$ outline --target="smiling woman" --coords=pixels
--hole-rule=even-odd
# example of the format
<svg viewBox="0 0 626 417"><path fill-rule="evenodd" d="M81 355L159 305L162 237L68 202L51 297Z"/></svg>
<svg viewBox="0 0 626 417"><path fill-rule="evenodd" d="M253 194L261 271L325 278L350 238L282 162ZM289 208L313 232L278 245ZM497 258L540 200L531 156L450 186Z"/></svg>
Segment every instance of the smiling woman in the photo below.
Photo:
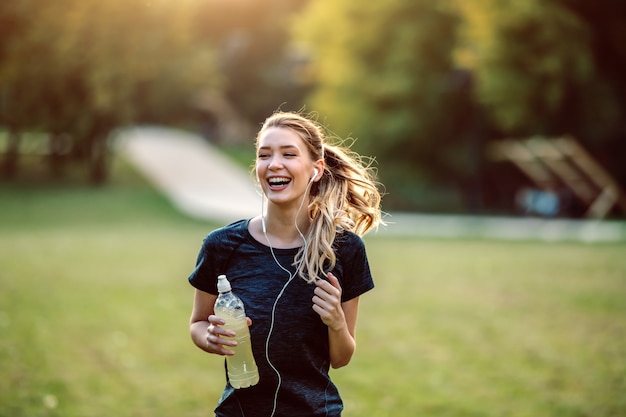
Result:
<svg viewBox="0 0 626 417"><path fill-rule="evenodd" d="M235 293L242 299L251 320L250 331L253 351L260 375L259 384L237 391L229 382L215 411L217 416L242 415L288 416L301 415L339 416L344 408L337 388L330 379L329 367L338 368L349 364L356 347L355 336L359 297L374 287L364 245L361 236L381 222L380 195L371 169L347 149L326 144L324 127L297 113L278 112L267 118L257 137L256 173L268 207L257 217L239 221L210 233L204 241L189 281L196 289L190 327L192 341L205 352L221 355L233 355L232 333L224 328L223 318L215 315L214 304L217 297L217 275L227 275Z"/></svg>
<svg viewBox="0 0 626 417"><path fill-rule="evenodd" d="M263 192L271 204L280 204L284 205L290 202L292 206L299 207L304 198L305 188L309 188L310 182L317 180L311 173L315 168L319 172L323 170L324 163L322 158L314 162L305 144L295 132L291 130L273 127L263 131L258 138L257 144L258 150L256 166L257 177L260 182Z"/></svg>
<svg viewBox="0 0 626 417"><path fill-rule="evenodd" d="M267 219L262 215L262 220L269 223L276 220L276 229L280 228L280 219L289 212L296 213L296 219L293 223L297 225L311 226L309 237L303 241L314 242L303 250L305 266L300 273L302 278L307 279L306 274L316 277L323 269L325 260L333 262L332 243L335 237L336 228L352 230L362 235L380 223L380 195L371 166L363 163L361 157L348 149L326 143L327 137L324 127L295 113L278 112L266 120L257 137L257 154L256 171L265 195L268 199ZM304 213L300 210L308 193L308 210ZM319 257L316 267L308 261ZM279 184L277 189L272 187Z"/></svg>

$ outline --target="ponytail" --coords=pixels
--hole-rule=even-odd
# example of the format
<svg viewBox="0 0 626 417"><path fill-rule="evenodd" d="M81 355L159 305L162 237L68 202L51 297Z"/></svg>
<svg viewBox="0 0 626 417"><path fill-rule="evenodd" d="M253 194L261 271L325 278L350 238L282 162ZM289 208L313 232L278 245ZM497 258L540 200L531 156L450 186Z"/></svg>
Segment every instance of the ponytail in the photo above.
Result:
<svg viewBox="0 0 626 417"><path fill-rule="evenodd" d="M363 158L345 147L324 144L324 153L325 169L321 179L312 188L308 214L312 220L307 237L306 254L303 247L296 256L295 263L304 262L299 273L302 278L311 282L326 271L334 267L336 260L333 243L337 234L342 231L349 231L361 236L382 223L380 203L381 199L371 162L364 163Z"/></svg>

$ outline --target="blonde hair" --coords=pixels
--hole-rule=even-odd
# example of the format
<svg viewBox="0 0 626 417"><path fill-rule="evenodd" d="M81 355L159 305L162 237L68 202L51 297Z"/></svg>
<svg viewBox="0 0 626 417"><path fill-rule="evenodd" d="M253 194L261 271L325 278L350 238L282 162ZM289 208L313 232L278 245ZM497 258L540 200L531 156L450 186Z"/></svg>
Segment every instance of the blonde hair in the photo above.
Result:
<svg viewBox="0 0 626 417"><path fill-rule="evenodd" d="M349 231L361 236L380 224L384 224L381 217L381 196L372 166L372 160L368 161L342 144L326 144L326 129L316 121L299 113L278 111L267 118L257 136L257 141L263 131L271 127L286 128L295 132L305 143L313 161L323 159L326 163L320 180L311 185L308 213L312 221L306 237L306 243L295 256L294 265L302 263L299 273L300 277L311 283L326 270L332 269L336 262L336 256L332 246L337 234L342 231Z"/></svg>

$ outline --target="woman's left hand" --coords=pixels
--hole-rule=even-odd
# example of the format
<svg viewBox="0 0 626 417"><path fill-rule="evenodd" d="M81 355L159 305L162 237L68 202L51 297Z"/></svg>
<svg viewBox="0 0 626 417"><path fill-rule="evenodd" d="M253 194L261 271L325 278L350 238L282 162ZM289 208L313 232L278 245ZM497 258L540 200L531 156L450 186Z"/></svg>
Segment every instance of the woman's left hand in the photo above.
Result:
<svg viewBox="0 0 626 417"><path fill-rule="evenodd" d="M341 298L342 290L338 280L332 273L327 272L328 281L319 278L316 282L317 287L314 291L313 304L313 309L321 318L324 323L330 328L336 331L340 330L346 326L346 322L343 310L341 304Z"/></svg>

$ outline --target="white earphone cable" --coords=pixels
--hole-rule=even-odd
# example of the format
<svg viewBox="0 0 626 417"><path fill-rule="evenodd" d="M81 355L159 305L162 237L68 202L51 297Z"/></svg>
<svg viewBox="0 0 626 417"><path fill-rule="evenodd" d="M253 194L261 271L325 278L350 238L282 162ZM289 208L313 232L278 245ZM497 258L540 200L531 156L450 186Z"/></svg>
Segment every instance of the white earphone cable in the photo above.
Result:
<svg viewBox="0 0 626 417"><path fill-rule="evenodd" d="M269 357L269 346L271 335L274 329L276 309L278 302L284 293L287 287L298 273L304 259L298 264L292 275L278 260L275 254L270 240L268 236L265 223L264 205L264 195L262 192L261 206L261 214L262 230L268 244L272 256L277 266L288 274L289 278L277 296L272 307L271 320L265 345L265 354L267 362L277 375L278 381L273 400L273 408L270 417L273 417L276 411L278 395L282 381L282 378L279 371L271 361ZM307 249L307 241L300 229L297 221L303 206L309 190L315 176L313 176L308 184L297 212L295 218L294 224L298 233L303 241L303 248L305 256Z"/></svg>

